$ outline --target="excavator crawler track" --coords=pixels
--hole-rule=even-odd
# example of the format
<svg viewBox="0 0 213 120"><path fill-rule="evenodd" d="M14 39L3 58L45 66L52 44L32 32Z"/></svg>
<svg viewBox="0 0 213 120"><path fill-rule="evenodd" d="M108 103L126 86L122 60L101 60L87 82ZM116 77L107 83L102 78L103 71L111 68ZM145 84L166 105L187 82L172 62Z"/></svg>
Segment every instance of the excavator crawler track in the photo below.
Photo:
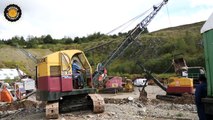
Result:
<svg viewBox="0 0 213 120"><path fill-rule="evenodd" d="M59 109L60 113L65 113L74 111L85 110L92 109L92 102L91 100L87 98L88 94L79 94L81 95L68 96L64 97L63 100L62 99L59 103Z"/></svg>
<svg viewBox="0 0 213 120"><path fill-rule="evenodd" d="M105 103L103 97L99 96L101 95L95 94L88 94L88 95L91 99L93 103L93 112L96 113L100 113L104 112L104 107Z"/></svg>
<svg viewBox="0 0 213 120"><path fill-rule="evenodd" d="M49 119L57 119L59 116L59 103L57 102L48 102L46 105L46 118Z"/></svg>
<svg viewBox="0 0 213 120"><path fill-rule="evenodd" d="M60 113L65 113L73 111L85 110L89 110L89 109L93 111L95 113L100 113L104 112L104 104L105 106L104 100L100 95L96 94L80 94L82 95L68 96L64 97L59 103L59 109Z"/></svg>
<svg viewBox="0 0 213 120"><path fill-rule="evenodd" d="M162 100L169 101L173 101L179 96L170 95L157 95L156 98Z"/></svg>

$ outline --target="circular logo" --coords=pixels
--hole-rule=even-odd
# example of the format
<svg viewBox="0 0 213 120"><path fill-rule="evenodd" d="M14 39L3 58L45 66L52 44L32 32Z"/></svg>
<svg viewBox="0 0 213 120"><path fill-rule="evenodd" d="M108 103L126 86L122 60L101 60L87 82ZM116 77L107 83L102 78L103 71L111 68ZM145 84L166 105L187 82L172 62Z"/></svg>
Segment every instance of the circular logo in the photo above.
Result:
<svg viewBox="0 0 213 120"><path fill-rule="evenodd" d="M14 22L20 19L22 12L21 14L21 10L20 7L14 4L11 4L9 5L5 8L4 13L5 18L9 21Z"/></svg>

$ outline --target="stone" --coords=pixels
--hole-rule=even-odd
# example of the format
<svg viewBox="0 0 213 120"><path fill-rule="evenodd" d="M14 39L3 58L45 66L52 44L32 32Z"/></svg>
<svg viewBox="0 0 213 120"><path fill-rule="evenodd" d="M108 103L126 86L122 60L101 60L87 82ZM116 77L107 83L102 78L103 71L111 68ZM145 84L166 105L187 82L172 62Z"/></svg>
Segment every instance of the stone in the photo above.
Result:
<svg viewBox="0 0 213 120"><path fill-rule="evenodd" d="M89 118L93 118L95 116L91 115L88 115L85 117Z"/></svg>
<svg viewBox="0 0 213 120"><path fill-rule="evenodd" d="M143 106L141 104L137 104L138 107L142 108Z"/></svg>
<svg viewBox="0 0 213 120"><path fill-rule="evenodd" d="M126 99L128 99L128 101L133 101L134 99L134 98L130 96Z"/></svg>
<svg viewBox="0 0 213 120"><path fill-rule="evenodd" d="M64 118L64 117L60 119L62 120L67 120Z"/></svg>

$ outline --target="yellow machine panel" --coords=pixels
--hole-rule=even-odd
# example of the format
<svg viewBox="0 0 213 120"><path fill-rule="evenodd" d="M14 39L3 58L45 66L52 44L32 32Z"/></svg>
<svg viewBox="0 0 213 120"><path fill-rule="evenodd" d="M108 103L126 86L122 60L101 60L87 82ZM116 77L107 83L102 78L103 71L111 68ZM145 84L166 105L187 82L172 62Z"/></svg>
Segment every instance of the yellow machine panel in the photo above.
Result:
<svg viewBox="0 0 213 120"><path fill-rule="evenodd" d="M181 77L170 77L168 81L168 86L171 87L193 87L193 79L189 78Z"/></svg>
<svg viewBox="0 0 213 120"><path fill-rule="evenodd" d="M73 59L80 59L82 63L82 67L83 66L88 69L90 69L91 74L92 72L92 70L90 65L83 52L79 50L66 50L62 51L56 52L46 56L41 59L40 60L38 66L37 64L38 70L38 77L49 76L55 76L61 72L59 71L63 71L62 68L65 69L71 73L72 72L71 65ZM61 60L67 61L62 63L62 64ZM78 55L77 57L75 56ZM62 56L64 57L61 57Z"/></svg>

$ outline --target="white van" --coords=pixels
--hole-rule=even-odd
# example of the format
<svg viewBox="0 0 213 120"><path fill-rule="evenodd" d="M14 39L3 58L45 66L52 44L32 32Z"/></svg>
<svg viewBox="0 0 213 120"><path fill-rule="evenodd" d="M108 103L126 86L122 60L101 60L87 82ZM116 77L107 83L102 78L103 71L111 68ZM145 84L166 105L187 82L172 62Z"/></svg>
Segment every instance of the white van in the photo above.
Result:
<svg viewBox="0 0 213 120"><path fill-rule="evenodd" d="M144 86L146 82L146 84L147 85L148 85L148 81L147 84L146 81L148 80L145 78L138 78L134 80L134 85L138 87Z"/></svg>

